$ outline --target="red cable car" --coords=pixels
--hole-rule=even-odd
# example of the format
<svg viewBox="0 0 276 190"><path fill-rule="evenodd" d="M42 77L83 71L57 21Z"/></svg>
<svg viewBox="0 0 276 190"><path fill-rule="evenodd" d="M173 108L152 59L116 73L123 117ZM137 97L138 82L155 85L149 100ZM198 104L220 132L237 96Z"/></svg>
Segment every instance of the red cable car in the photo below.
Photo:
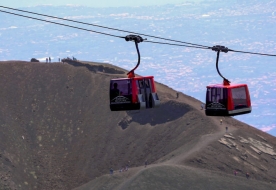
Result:
<svg viewBox="0 0 276 190"><path fill-rule="evenodd" d="M134 70L139 66L140 62L140 55L138 47L138 43L144 40L139 36L129 35L125 37L126 41L135 41L136 48L138 55L138 62L135 68L131 70L128 74L128 78L112 79L110 82L110 107L111 111L137 110L144 109L153 108L159 106L160 102L156 90L153 76L139 77L135 77Z"/></svg>
<svg viewBox="0 0 276 190"><path fill-rule="evenodd" d="M249 92L248 88L246 84L224 85L226 84L218 84L214 85L211 85L207 86L205 114L209 116L231 116L249 113L251 112L251 104Z"/></svg>
<svg viewBox="0 0 276 190"><path fill-rule="evenodd" d="M245 114L250 113L252 109L251 104L250 96L248 88L246 84L234 84L230 85L230 81L223 77L219 71L218 66L219 55L220 51L227 53L229 49L222 46L215 46L211 49L217 52L217 58L216 67L219 74L223 79L223 84L211 85L207 86L206 98L205 111L206 116L231 116Z"/></svg>

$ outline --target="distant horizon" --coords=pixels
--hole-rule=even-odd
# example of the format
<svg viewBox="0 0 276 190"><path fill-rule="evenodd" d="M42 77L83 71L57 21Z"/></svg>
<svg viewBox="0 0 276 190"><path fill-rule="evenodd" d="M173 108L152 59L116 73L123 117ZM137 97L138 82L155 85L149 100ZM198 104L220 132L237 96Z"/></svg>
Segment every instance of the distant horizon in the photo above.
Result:
<svg viewBox="0 0 276 190"><path fill-rule="evenodd" d="M37 6L42 5L51 5L55 6L68 5L84 6L95 7L99 8L100 7L126 7L131 6L129 7L138 6L151 6L158 5L173 4L177 4L194 1L195 2L200 2L205 0L188 0L190 1L184 0L152 0L150 1L146 0L142 0L133 2L126 0L117 1L109 0L96 1L80 0L61 0L57 1L53 0L48 0L47 2L40 0L28 0L23 2L18 0L14 0L16 1L8 1L0 4L3 6L7 6L16 8L21 7Z"/></svg>

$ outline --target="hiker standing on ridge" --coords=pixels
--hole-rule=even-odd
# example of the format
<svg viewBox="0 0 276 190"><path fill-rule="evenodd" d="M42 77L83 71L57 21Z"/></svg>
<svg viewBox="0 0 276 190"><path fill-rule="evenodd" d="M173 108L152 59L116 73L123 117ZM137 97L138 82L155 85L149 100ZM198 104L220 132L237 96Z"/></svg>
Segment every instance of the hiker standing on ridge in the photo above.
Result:
<svg viewBox="0 0 276 190"><path fill-rule="evenodd" d="M147 167L148 163L147 159L145 162L145 167Z"/></svg>
<svg viewBox="0 0 276 190"><path fill-rule="evenodd" d="M125 171L128 171L128 163L125 167Z"/></svg>
<svg viewBox="0 0 276 190"><path fill-rule="evenodd" d="M246 178L249 179L249 173L247 172L246 174Z"/></svg>

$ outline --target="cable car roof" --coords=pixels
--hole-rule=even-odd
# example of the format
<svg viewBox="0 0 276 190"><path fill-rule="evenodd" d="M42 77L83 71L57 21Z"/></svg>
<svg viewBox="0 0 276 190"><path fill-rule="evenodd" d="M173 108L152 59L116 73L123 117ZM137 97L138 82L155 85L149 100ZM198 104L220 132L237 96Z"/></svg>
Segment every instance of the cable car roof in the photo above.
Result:
<svg viewBox="0 0 276 190"><path fill-rule="evenodd" d="M129 79L135 79L136 80L148 78L146 79L152 79L155 77L153 76L146 76L144 77L140 77L128 78L124 78L112 79L112 81L126 80Z"/></svg>
<svg viewBox="0 0 276 190"><path fill-rule="evenodd" d="M245 84L232 84L228 85L220 84L215 84L211 85L208 85L207 88L213 88L211 87L220 88L234 88L248 86Z"/></svg>

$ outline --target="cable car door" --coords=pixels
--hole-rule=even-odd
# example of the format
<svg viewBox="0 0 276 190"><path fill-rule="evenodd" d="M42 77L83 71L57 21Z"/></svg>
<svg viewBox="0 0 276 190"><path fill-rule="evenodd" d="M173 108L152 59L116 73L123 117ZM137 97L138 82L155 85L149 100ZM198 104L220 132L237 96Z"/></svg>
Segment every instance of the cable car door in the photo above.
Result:
<svg viewBox="0 0 276 190"><path fill-rule="evenodd" d="M139 89L139 94L141 94L146 105L146 108L152 108L152 93L151 95L152 91L151 83L150 79L144 78L145 79L141 79L137 80L138 85Z"/></svg>

